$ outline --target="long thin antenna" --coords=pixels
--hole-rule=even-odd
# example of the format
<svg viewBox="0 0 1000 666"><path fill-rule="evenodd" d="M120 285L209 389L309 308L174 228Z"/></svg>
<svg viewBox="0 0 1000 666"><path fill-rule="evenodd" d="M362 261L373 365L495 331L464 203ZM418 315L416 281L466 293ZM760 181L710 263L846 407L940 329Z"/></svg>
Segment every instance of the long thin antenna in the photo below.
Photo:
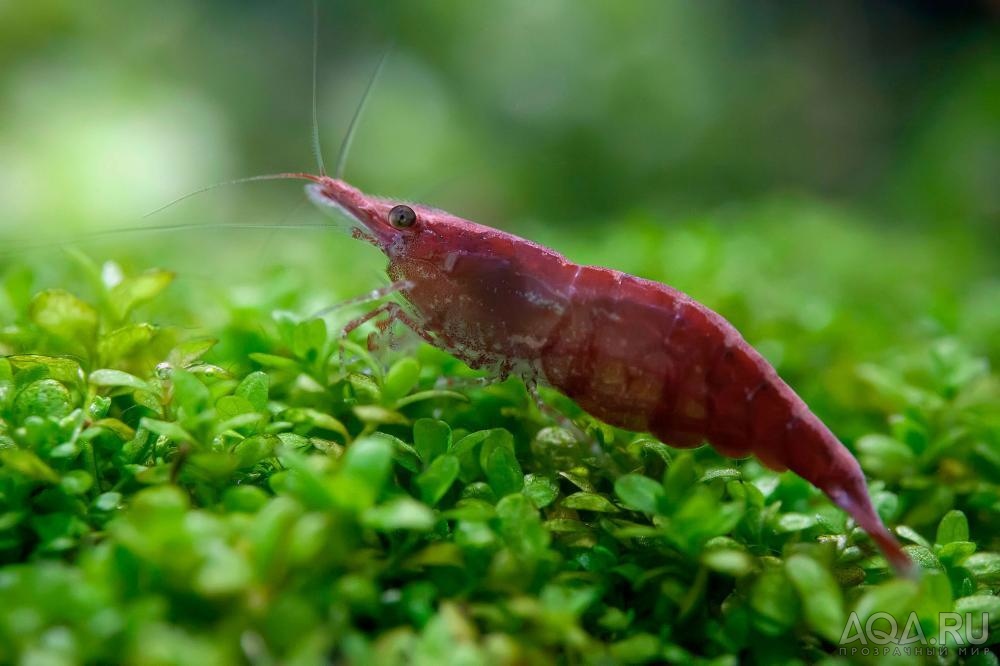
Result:
<svg viewBox="0 0 1000 666"><path fill-rule="evenodd" d="M393 45L390 44L380 58L351 120L346 133L340 147L334 178L338 179L342 178L346 162L350 147L357 129L358 123L363 110L368 100L389 53Z"/></svg>
<svg viewBox="0 0 1000 666"><path fill-rule="evenodd" d="M147 218L189 198L221 187L257 181L280 180L309 180L314 182L318 182L318 177L313 174L289 172L288 173L266 174L237 179L213 184L193 191L185 194L143 215L143 218Z"/></svg>
<svg viewBox="0 0 1000 666"><path fill-rule="evenodd" d="M319 40L319 11L318 0L313 0L313 21L312 86L312 148L320 176L326 176L326 169L322 153L318 115L317 89Z"/></svg>
<svg viewBox="0 0 1000 666"><path fill-rule="evenodd" d="M332 228L327 224L306 223L296 224L213 223L209 224L189 223L181 223L171 225L126 227L97 230L77 235L70 239L47 241L32 241L20 242L16 240L4 239L0 252L0 257L19 255L24 252L49 249L112 238L124 235L187 231L238 230L263 230L284 229L328 231Z"/></svg>

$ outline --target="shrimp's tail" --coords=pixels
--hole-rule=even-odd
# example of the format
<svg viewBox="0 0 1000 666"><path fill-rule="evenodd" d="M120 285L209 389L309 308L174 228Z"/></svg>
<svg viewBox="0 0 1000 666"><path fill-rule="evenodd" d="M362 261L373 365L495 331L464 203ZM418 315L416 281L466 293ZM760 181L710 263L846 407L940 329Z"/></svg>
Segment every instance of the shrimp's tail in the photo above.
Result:
<svg viewBox="0 0 1000 666"><path fill-rule="evenodd" d="M894 570L902 577L917 578L920 570L905 552L896 538L885 526L871 502L859 467L856 462L857 474L830 488L822 488L832 501L850 515L855 521L876 543Z"/></svg>
<svg viewBox="0 0 1000 666"><path fill-rule="evenodd" d="M839 507L851 516L857 524L873 539L892 567L899 575L911 578L917 577L919 569L906 553L894 535L888 530L879 516L871 500L863 472L857 460L826 426L803 405L801 411L787 425L783 446L777 452L771 451L772 462L788 468L820 489Z"/></svg>

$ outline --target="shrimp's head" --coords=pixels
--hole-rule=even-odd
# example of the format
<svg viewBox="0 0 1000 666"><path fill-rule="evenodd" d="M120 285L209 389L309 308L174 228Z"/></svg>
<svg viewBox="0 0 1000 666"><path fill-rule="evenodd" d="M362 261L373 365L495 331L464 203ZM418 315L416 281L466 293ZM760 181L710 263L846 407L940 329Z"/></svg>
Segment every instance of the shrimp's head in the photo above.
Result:
<svg viewBox="0 0 1000 666"><path fill-rule="evenodd" d="M306 185L306 191L311 201L322 209L332 209L341 214L340 220L346 219L353 236L366 240L385 250L395 242L397 231L387 224L387 216L391 205L377 198L369 196L342 180L318 175L312 184Z"/></svg>
<svg viewBox="0 0 1000 666"><path fill-rule="evenodd" d="M397 201L368 195L342 180L320 176L305 188L311 200L320 207L332 208L343 214L350 223L352 236L372 243L380 248L392 262L413 260L435 263L445 254L459 248L466 242L474 242L476 235L473 231L481 226L428 206Z"/></svg>

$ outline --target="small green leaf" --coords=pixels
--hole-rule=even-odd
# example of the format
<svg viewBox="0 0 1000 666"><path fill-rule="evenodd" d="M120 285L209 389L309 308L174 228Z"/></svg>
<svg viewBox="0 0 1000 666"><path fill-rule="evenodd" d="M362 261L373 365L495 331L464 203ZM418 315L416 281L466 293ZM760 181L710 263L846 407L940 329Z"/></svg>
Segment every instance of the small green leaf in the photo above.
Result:
<svg viewBox="0 0 1000 666"><path fill-rule="evenodd" d="M248 414L253 414L259 417L259 415L252 404L246 399L239 396L234 395L230 396L223 396L217 400L215 406L217 418L225 420L238 416Z"/></svg>
<svg viewBox="0 0 1000 666"><path fill-rule="evenodd" d="M668 504L678 503L685 495L698 478L693 456L686 452L677 456L673 463L668 469L664 485L666 491Z"/></svg>
<svg viewBox="0 0 1000 666"><path fill-rule="evenodd" d="M293 497L302 505L308 508L326 511L336 508L342 508L349 511L360 511L372 505L381 489L368 484L363 472L337 474L336 480L330 477L326 457L303 455L287 446L280 451L279 460L288 470L287 475L273 474L269 479L270 484L276 493Z"/></svg>
<svg viewBox="0 0 1000 666"><path fill-rule="evenodd" d="M917 564L921 569L934 571L943 569L942 564L932 550L918 545L904 546L904 550L913 562Z"/></svg>
<svg viewBox="0 0 1000 666"><path fill-rule="evenodd" d="M241 381L236 390L235 395L248 401L256 411L264 412L267 408L269 388L269 379L267 374L263 372L258 371L249 374Z"/></svg>
<svg viewBox="0 0 1000 666"><path fill-rule="evenodd" d="M372 401L379 402L382 400L381 388L374 377L352 371L346 378L347 381L354 393L354 397L362 402Z"/></svg>
<svg viewBox="0 0 1000 666"><path fill-rule="evenodd" d="M481 473L480 458L478 451L482 443L489 436L490 430L480 430L467 435L454 444L452 451L459 459L461 466L461 472L460 477L464 482L468 483L479 477Z"/></svg>
<svg viewBox="0 0 1000 666"><path fill-rule="evenodd" d="M60 477L32 451L17 449L2 449L0 453L0 462L4 467L30 479L54 484L60 482Z"/></svg>
<svg viewBox="0 0 1000 666"><path fill-rule="evenodd" d="M392 446L384 440L375 438L358 439L349 446L341 461L341 465L334 486L341 500L356 508L369 508L381 493L391 474L393 454Z"/></svg>
<svg viewBox="0 0 1000 666"><path fill-rule="evenodd" d="M845 613L841 589L830 573L821 565L814 560L803 555L793 555L786 560L785 567L787 574L798 593L803 607L806 620L814 631L834 643L838 641L844 625Z"/></svg>
<svg viewBox="0 0 1000 666"><path fill-rule="evenodd" d="M495 508L501 524L501 535L508 547L517 555L530 562L537 560L547 547L550 539L549 534L543 527L537 510L529 499L521 494L512 494L500 500Z"/></svg>
<svg viewBox="0 0 1000 666"><path fill-rule="evenodd" d="M581 521L577 520L561 518L558 518L545 521L544 526L548 531L555 533L570 533L587 532L591 529L587 524Z"/></svg>
<svg viewBox="0 0 1000 666"><path fill-rule="evenodd" d="M94 509L105 512L112 511L120 507L123 499L121 493L112 491L103 493L96 498L93 502Z"/></svg>
<svg viewBox="0 0 1000 666"><path fill-rule="evenodd" d="M112 387L124 387L133 389L151 391L150 383L123 371L111 369L99 369L90 373L88 380L93 386Z"/></svg>
<svg viewBox="0 0 1000 666"><path fill-rule="evenodd" d="M299 365L296 360L289 358L266 353L256 352L252 352L247 356L253 361L264 367L280 369L290 369L295 368Z"/></svg>
<svg viewBox="0 0 1000 666"><path fill-rule="evenodd" d="M969 617L972 625L963 627L966 638L972 635L984 638L1000 629L1000 597L990 594L979 594L960 598L955 601L955 611L965 617ZM988 627L983 627L984 618L988 623Z"/></svg>
<svg viewBox="0 0 1000 666"><path fill-rule="evenodd" d="M462 550L454 544L445 542L436 542L429 545L413 555L406 559L406 567L416 567L414 568L441 566L463 568L463 559ZM408 587L411 591L414 587L427 591L427 594L433 594L433 588L430 584L417 583ZM429 614L430 610L427 605L420 603L421 612L425 611Z"/></svg>
<svg viewBox="0 0 1000 666"><path fill-rule="evenodd" d="M370 376L355 372L353 372L347 375L346 380L353 392L355 398L363 402L370 401L380 401L382 396L380 387L376 379Z"/></svg>
<svg viewBox="0 0 1000 666"><path fill-rule="evenodd" d="M261 489L255 486L244 486L231 486L224 492L222 501L226 510L234 512L255 513L261 509L268 502L268 495Z"/></svg>
<svg viewBox="0 0 1000 666"><path fill-rule="evenodd" d="M84 495L93 485L94 479L90 474L83 470L70 470L62 475L60 485L64 491L71 495Z"/></svg>
<svg viewBox="0 0 1000 666"><path fill-rule="evenodd" d="M912 468L914 460L913 451L905 444L885 435L877 434L871 434L860 438L856 445L862 465L868 473L884 478L893 479L899 478L905 474Z"/></svg>
<svg viewBox="0 0 1000 666"><path fill-rule="evenodd" d="M637 633L610 645L610 654L616 663L635 664L657 662L662 647L660 639L655 635L648 633Z"/></svg>
<svg viewBox="0 0 1000 666"><path fill-rule="evenodd" d="M283 574L282 562L287 551L287 543L288 537L297 519L304 512L301 504L289 497L281 496L274 498L262 507L256 515L246 534L246 538L251 545L257 577L263 581L278 580Z"/></svg>
<svg viewBox="0 0 1000 666"><path fill-rule="evenodd" d="M469 497L463 493L463 498L458 501L452 509L441 514L445 519L454 519L480 523L488 521L496 517L496 513L493 504L486 500Z"/></svg>
<svg viewBox="0 0 1000 666"><path fill-rule="evenodd" d="M615 493L626 507L633 510L651 514L657 513L665 503L666 497L666 492L661 484L645 476L636 474L627 474L617 478L614 485Z"/></svg>
<svg viewBox="0 0 1000 666"><path fill-rule="evenodd" d="M412 357L405 357L395 363L386 374L382 387L383 398L391 402L395 401L410 393L417 384L420 374L420 363Z"/></svg>
<svg viewBox="0 0 1000 666"><path fill-rule="evenodd" d="M497 498L492 488L487 484L483 482L474 482L469 484L462 490L462 498L480 501L491 505L497 503Z"/></svg>
<svg viewBox="0 0 1000 666"><path fill-rule="evenodd" d="M971 572L979 582L988 585L996 585L1000 584L1000 553L990 552L982 552L971 555L963 561L963 566Z"/></svg>
<svg viewBox="0 0 1000 666"><path fill-rule="evenodd" d="M135 435L135 431L129 426L120 420L111 418L105 418L94 421L88 430L93 429L102 428L115 433L120 438L125 441L132 439Z"/></svg>
<svg viewBox="0 0 1000 666"><path fill-rule="evenodd" d="M701 482L709 482L717 479L730 480L738 480L742 478L742 474L739 469L731 467L718 467L706 471L700 479Z"/></svg>
<svg viewBox="0 0 1000 666"><path fill-rule="evenodd" d="M432 529L436 521L434 513L429 507L408 497L401 497L369 509L363 514L362 521L369 527L383 531L398 530L426 531Z"/></svg>
<svg viewBox="0 0 1000 666"><path fill-rule="evenodd" d="M920 534L908 526L904 525L900 525L895 528L896 533L900 536L918 545L930 548L931 544Z"/></svg>
<svg viewBox="0 0 1000 666"><path fill-rule="evenodd" d="M390 444L393 448L394 454L394 458L399 465L411 472L417 473L421 468L420 459L416 450L413 446L397 437L381 432L375 432L370 437L383 440Z"/></svg>
<svg viewBox="0 0 1000 666"><path fill-rule="evenodd" d="M109 295L109 301L114 308L119 319L124 319L132 309L155 298L171 284L175 277L174 273L158 269L154 269L139 275L124 279L112 288Z"/></svg>
<svg viewBox="0 0 1000 666"><path fill-rule="evenodd" d="M203 382L194 374L184 370L175 369L171 376L173 387L173 401L176 406L184 411L186 415L191 416L198 414L206 409L211 398L210 392Z"/></svg>
<svg viewBox="0 0 1000 666"><path fill-rule="evenodd" d="M362 422L373 425L408 425L410 422L404 415L396 411L388 409L378 405L357 405L352 408L353 412Z"/></svg>
<svg viewBox="0 0 1000 666"><path fill-rule="evenodd" d="M67 291L56 289L51 289L40 293L33 299L29 307L29 316L34 323L47 332L53 335L86 343L93 340L98 326L98 313L92 306Z"/></svg>
<svg viewBox="0 0 1000 666"><path fill-rule="evenodd" d="M455 391L440 389L431 389L410 394L396 400L395 404L397 409L402 409L402 408L422 401L446 398L450 400L456 400L466 402L468 401L468 397L461 393Z"/></svg>
<svg viewBox="0 0 1000 666"><path fill-rule="evenodd" d="M31 383L21 391L14 400L13 409L13 415L16 422L23 423L30 417L51 417L60 418L70 413L73 401L70 393L63 384L52 379L43 379Z"/></svg>
<svg viewBox="0 0 1000 666"><path fill-rule="evenodd" d="M237 459L237 468L244 469L252 467L263 460L272 457L275 449L280 439L273 435L257 435L243 440L232 449Z"/></svg>
<svg viewBox="0 0 1000 666"><path fill-rule="evenodd" d="M497 497L501 498L512 493L520 492L524 485L524 477L516 457L511 450L503 446L493 448L485 466L484 471L488 482L495 492Z"/></svg>
<svg viewBox="0 0 1000 666"><path fill-rule="evenodd" d="M208 597L227 595L237 593L244 589L252 579L252 569L245 557L229 546L216 542L213 547L207 550L205 561L198 570L192 582L195 590Z"/></svg>
<svg viewBox="0 0 1000 666"><path fill-rule="evenodd" d="M599 494L583 492L579 492L568 496L562 500L561 505L565 508L598 512L605 513L615 513L620 510L605 497Z"/></svg>
<svg viewBox="0 0 1000 666"><path fill-rule="evenodd" d="M777 636L786 632L794 626L799 616L799 602L795 590L781 569L771 569L763 572L750 589L750 605L753 612L752 619L754 624L761 633L771 636Z"/></svg>
<svg viewBox="0 0 1000 666"><path fill-rule="evenodd" d="M713 548L706 551L701 558L702 562L711 570L734 577L741 577L751 572L753 568L753 559L746 553L740 550L721 548Z"/></svg>
<svg viewBox="0 0 1000 666"><path fill-rule="evenodd" d="M952 510L945 514L938 525L936 537L936 544L943 545L958 541L969 541L969 528L967 519L964 513L958 510Z"/></svg>
<svg viewBox="0 0 1000 666"><path fill-rule="evenodd" d="M568 481L581 490L587 492L595 492L595 488L588 476L588 469L581 467L566 471L561 471L557 474Z"/></svg>
<svg viewBox="0 0 1000 666"><path fill-rule="evenodd" d="M976 551L977 547L975 543L967 541L952 541L952 542L936 548L936 554L939 560L947 566L952 566L960 562Z"/></svg>
<svg viewBox="0 0 1000 666"><path fill-rule="evenodd" d="M445 454L436 458L416 480L416 484L420 490L421 498L425 503L433 506L438 503L458 477L460 466L458 459L454 455Z"/></svg>
<svg viewBox="0 0 1000 666"><path fill-rule="evenodd" d="M499 447L505 448L512 454L516 454L513 436L507 429L497 428L486 431L486 435L481 444L479 452L479 463L480 467L484 472L488 466L490 457L495 449Z"/></svg>
<svg viewBox="0 0 1000 666"><path fill-rule="evenodd" d="M92 419L102 419L106 417L112 405L112 399L106 396L94 395L91 398L86 408L87 416Z"/></svg>
<svg viewBox="0 0 1000 666"><path fill-rule="evenodd" d="M294 354L301 359L314 360L326 344L328 334L325 320L317 318L301 322L296 325L293 331L291 348Z"/></svg>
<svg viewBox="0 0 1000 666"><path fill-rule="evenodd" d="M738 524L744 513L745 505L738 501L722 503L706 485L699 485L694 487L671 514L671 528L665 535L693 557L708 539L729 533Z"/></svg>
<svg viewBox="0 0 1000 666"><path fill-rule="evenodd" d="M672 454L670 448L661 442L643 437L636 442L647 455L654 455L661 459L665 464L669 465L672 460Z"/></svg>
<svg viewBox="0 0 1000 666"><path fill-rule="evenodd" d="M173 367L184 368L196 362L204 356L217 342L217 339L203 338L186 341L180 344L169 352L166 362Z"/></svg>
<svg viewBox="0 0 1000 666"><path fill-rule="evenodd" d="M414 446L426 466L436 458L450 450L452 438L451 429L446 423L435 419L421 418L416 421L413 426Z"/></svg>
<svg viewBox="0 0 1000 666"><path fill-rule="evenodd" d="M863 626L874 613L886 613L898 619L903 618L909 613L918 595L918 585L912 581L895 579L870 588L855 602L855 610Z"/></svg>
<svg viewBox="0 0 1000 666"><path fill-rule="evenodd" d="M99 357L104 364L126 357L138 348L148 345L155 335L156 329L148 323L142 323L122 327L102 336L98 342L98 351Z"/></svg>
<svg viewBox="0 0 1000 666"><path fill-rule="evenodd" d="M140 422L140 427L156 434L167 438L174 441L194 441L194 438L177 423L173 422L169 422L143 417Z"/></svg>
<svg viewBox="0 0 1000 666"><path fill-rule="evenodd" d="M46 369L49 378L72 385L82 380L83 376L82 368L76 359L68 357L50 356L35 354L21 354L4 357L14 370L21 371L40 366Z"/></svg>
<svg viewBox="0 0 1000 666"><path fill-rule="evenodd" d="M307 414L312 424L319 428L331 431L342 435L346 440L350 440L350 433L341 421L329 414L309 409Z"/></svg>
<svg viewBox="0 0 1000 666"><path fill-rule="evenodd" d="M346 427L340 420L331 415L312 408L295 408L284 411L280 416L286 420L298 424L307 424L319 429L328 430L340 434L346 441L350 441L350 435Z"/></svg>
<svg viewBox="0 0 1000 666"><path fill-rule="evenodd" d="M790 512L779 515L776 524L776 531L780 533L801 532L814 526L817 521L815 515L808 515Z"/></svg>
<svg viewBox="0 0 1000 666"><path fill-rule="evenodd" d="M523 477L523 493L530 498L536 507L540 509L545 507L552 503L558 496L559 490L558 484L552 478L535 474L529 474Z"/></svg>

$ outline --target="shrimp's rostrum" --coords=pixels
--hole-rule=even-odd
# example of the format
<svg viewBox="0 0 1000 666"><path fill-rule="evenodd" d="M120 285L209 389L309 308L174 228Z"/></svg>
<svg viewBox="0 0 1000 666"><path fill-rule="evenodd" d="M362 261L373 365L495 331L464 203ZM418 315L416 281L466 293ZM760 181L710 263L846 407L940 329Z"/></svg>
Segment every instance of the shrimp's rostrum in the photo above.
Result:
<svg viewBox="0 0 1000 666"><path fill-rule="evenodd" d="M407 322L435 344L477 367L492 367L502 374L516 372L528 380L545 383L565 393L590 414L618 427L651 433L673 446L692 447L707 441L727 457L754 455L774 471L789 469L818 487L870 534L897 571L911 571L911 561L874 511L861 468L854 457L753 347L723 317L671 287L609 269L575 264L553 251L528 240L427 207L401 204L366 195L341 179L305 174L288 174L314 182L308 186L312 200L344 211L356 226L356 236L373 243L387 255L389 278L408 287L400 291L414 314Z"/></svg>

